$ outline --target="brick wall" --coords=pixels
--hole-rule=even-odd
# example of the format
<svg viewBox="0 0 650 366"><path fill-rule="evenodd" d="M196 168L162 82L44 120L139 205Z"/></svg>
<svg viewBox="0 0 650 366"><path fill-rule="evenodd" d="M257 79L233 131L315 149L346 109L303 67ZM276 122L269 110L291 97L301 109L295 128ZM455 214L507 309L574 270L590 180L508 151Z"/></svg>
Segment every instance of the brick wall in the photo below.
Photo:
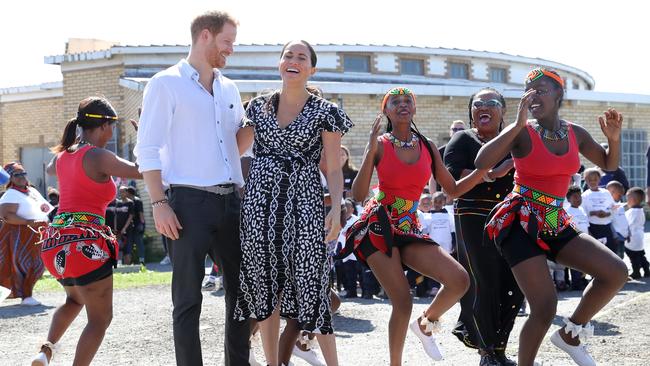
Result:
<svg viewBox="0 0 650 366"><path fill-rule="evenodd" d="M0 161L3 165L8 162L18 160L20 156L20 147L52 147L58 143L67 120L63 114L63 98L49 98L34 100L0 103Z"/></svg>

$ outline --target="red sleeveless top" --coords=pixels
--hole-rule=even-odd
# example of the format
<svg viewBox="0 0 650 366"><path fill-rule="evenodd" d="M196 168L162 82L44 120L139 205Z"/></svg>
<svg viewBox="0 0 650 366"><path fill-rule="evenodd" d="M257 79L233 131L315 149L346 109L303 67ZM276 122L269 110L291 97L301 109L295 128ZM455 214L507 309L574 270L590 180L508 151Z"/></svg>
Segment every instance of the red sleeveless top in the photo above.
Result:
<svg viewBox="0 0 650 366"><path fill-rule="evenodd" d="M527 124L527 130L532 143L532 147L530 152L525 158L513 158L516 171L514 176L515 184L517 184L559 197L564 197L568 189L571 178L580 169L579 149L571 123L568 123L568 133L569 149L564 155L556 155L549 151L544 144L538 132L533 128L531 124Z"/></svg>
<svg viewBox="0 0 650 366"><path fill-rule="evenodd" d="M383 155L379 163L376 168L379 180L379 190L389 195L409 200L418 202L425 186L432 174L431 167L432 159L423 141L419 141L420 151L420 156L417 162L411 164L407 164L401 161L396 154L394 145L388 139L384 134L380 139L383 144Z"/></svg>
<svg viewBox="0 0 650 366"><path fill-rule="evenodd" d="M83 159L86 154L93 146L84 146L72 153L65 151L58 154L56 164L56 168L59 184L60 199L58 213L85 212L91 213L99 216L104 217L108 205L116 196L116 186L112 179L106 182L102 183L95 182L86 175L83 166Z"/></svg>

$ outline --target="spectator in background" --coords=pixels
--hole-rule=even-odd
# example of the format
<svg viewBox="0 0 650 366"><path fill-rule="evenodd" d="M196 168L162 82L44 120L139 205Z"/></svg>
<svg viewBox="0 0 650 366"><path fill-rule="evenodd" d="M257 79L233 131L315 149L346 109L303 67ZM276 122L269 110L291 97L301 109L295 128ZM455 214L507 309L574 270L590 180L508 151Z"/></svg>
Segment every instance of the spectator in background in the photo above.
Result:
<svg viewBox="0 0 650 366"><path fill-rule="evenodd" d="M622 260L624 256L624 245L626 240L629 236L629 228L625 213L625 204L621 201L626 192L622 183L613 180L606 184L606 187L615 202L615 205L613 209L612 226L613 235L617 250L617 254Z"/></svg>
<svg viewBox="0 0 650 366"><path fill-rule="evenodd" d="M363 273L363 267L354 254L351 254L342 259L342 269L344 272L344 287L346 292L343 298L357 298L357 284L358 282L363 290L363 281L362 277ZM339 248L337 248L337 253L341 249L345 242L345 234L347 230L353 223L357 221L358 216L354 215L354 202L350 199L345 199L345 219L343 227L338 238ZM362 291L362 296L365 298L371 299L373 295Z"/></svg>
<svg viewBox="0 0 650 366"><path fill-rule="evenodd" d="M617 181L622 184L624 189L623 194L629 190L630 186L624 170L619 165L616 170L612 171L608 171L604 170L599 182L599 187L605 188L610 181ZM607 143L602 143L601 145L605 149L609 148Z"/></svg>
<svg viewBox="0 0 650 366"><path fill-rule="evenodd" d="M569 187L566 196L569 205L566 209L566 212L570 215L573 222L581 232L588 233L589 231L589 222L587 214L581 205L582 205L582 191L580 187L575 185ZM583 272L570 268L571 282L571 289L575 291L583 291L588 283Z"/></svg>
<svg viewBox="0 0 650 366"><path fill-rule="evenodd" d="M350 152L347 147L342 145L341 148L341 166L343 175L344 183L344 189L343 198L350 196L350 192L352 187L352 183L358 172L358 170L350 160Z"/></svg>
<svg viewBox="0 0 650 366"><path fill-rule="evenodd" d="M582 194L583 206L588 216L590 225L589 230L590 235L607 246L612 252L617 253L617 245L614 240L613 233L611 226L612 222L615 203L609 191L598 186L601 176L600 170L596 168L589 168L584 171L584 178L589 188Z"/></svg>
<svg viewBox="0 0 650 366"><path fill-rule="evenodd" d="M131 247L134 243L136 246L140 264L145 264L145 248L144 243L145 221L143 206L141 199L136 194L136 188L130 186L125 188L126 198L133 202L133 218L131 226L127 231L127 236L128 246Z"/></svg>
<svg viewBox="0 0 650 366"><path fill-rule="evenodd" d="M60 195L58 190L52 187L48 187L47 192L48 201L53 207L53 208L48 215L49 220L52 221L55 215L56 216L57 215Z"/></svg>
<svg viewBox="0 0 650 366"><path fill-rule="evenodd" d="M633 271L630 277L637 279L641 277L640 269L644 270L643 277L650 277L650 265L645 255L644 246L644 234L645 214L641 206L644 200L644 194L642 189L638 187L634 187L627 191L627 198L629 209L625 214L629 225L630 234L629 239L625 245L625 252L630 259Z"/></svg>
<svg viewBox="0 0 650 366"><path fill-rule="evenodd" d="M40 245L35 245L40 239L38 233L40 227L48 224L48 215L52 207L35 188L31 187L27 177L27 173L20 163L12 162L3 167L10 177L5 194L0 199L0 219L4 222L0 229L0 293L3 287L10 290L9 297L22 299L21 305L33 306L40 305L39 301L32 297L32 292L36 282L43 275L44 267L40 254Z"/></svg>
<svg viewBox="0 0 650 366"><path fill-rule="evenodd" d="M123 264L127 265L131 264L131 245L128 245L128 232L134 217L134 203L127 196L127 187L120 185L118 197L108 205L106 213L106 223L111 229L116 236L119 244L119 251L118 264Z"/></svg>
<svg viewBox="0 0 650 366"><path fill-rule="evenodd" d="M647 204L650 205L650 146L648 146L648 148L646 152L646 196Z"/></svg>

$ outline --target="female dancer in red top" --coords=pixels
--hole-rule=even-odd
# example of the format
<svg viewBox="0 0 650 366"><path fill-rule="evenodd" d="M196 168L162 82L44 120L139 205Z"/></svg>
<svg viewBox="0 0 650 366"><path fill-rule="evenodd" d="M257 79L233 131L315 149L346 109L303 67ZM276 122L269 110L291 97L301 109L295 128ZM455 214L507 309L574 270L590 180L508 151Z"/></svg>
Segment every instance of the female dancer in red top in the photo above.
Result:
<svg viewBox="0 0 650 366"><path fill-rule="evenodd" d="M528 74L525 91L519 106L517 121L481 148L475 161L477 169L491 167L510 152L513 157L516 171L514 189L502 203L496 206L486 227L486 231L510 266L519 285L530 305L531 313L521 331L519 345L519 366L533 365L537 351L556 313L557 297L547 264L546 258L589 274L593 277L574 313L563 321L567 324L551 336L551 342L566 352L580 365L596 365L584 346L585 337L593 334L593 328L589 323L590 319L611 300L627 279L627 267L615 254L586 233L579 232L572 224L562 205L572 175L578 170L580 163L578 152L606 171L617 170L619 158L622 115L610 108L599 120L602 132L608 140L609 148L604 150L584 128L561 119L558 114L563 98L564 81L556 72L543 69L535 69ZM528 110L536 120L528 121Z"/></svg>
<svg viewBox="0 0 650 366"><path fill-rule="evenodd" d="M476 185L487 171L474 171L458 182L454 180L444 165L436 146L415 129L412 121L416 111L416 97L408 88L393 88L385 96L382 103L382 112L373 123L370 138L361 167L351 187L355 201L363 201L367 196L373 171L376 166L379 182L379 192L368 202L359 220L347 231L346 246L337 257L344 257L353 251L358 258L368 264L386 292L393 307L389 324L390 365L400 365L405 338L412 307L409 285L403 270L403 264L440 282L443 286L425 313L411 323L410 328L421 341L428 356L439 361L442 356L431 334L439 318L460 299L467 289L469 281L467 273L462 266L420 230L417 218L417 206L420 196L432 173L439 184L452 196L460 195ZM383 114L388 118L387 133L380 136L380 125Z"/></svg>
<svg viewBox="0 0 650 366"><path fill-rule="evenodd" d="M115 198L116 188L111 176L140 179L141 175L134 164L119 158L104 147L112 137L114 124L118 121L117 113L105 98L89 97L80 102L77 117L70 120L67 124L60 144L53 149L57 153L48 167L48 173L57 174L60 188L60 198L58 214L42 236L42 258L47 270L64 286L67 301L55 311L46 341L41 347L41 352L32 360L32 365L47 365L51 359L54 346L61 337L85 305L88 321L78 341L73 365L86 365L90 364L112 319L112 302L113 286L112 269L117 257L118 247L114 236L103 221L107 205ZM77 126L83 130L80 139L76 137Z"/></svg>

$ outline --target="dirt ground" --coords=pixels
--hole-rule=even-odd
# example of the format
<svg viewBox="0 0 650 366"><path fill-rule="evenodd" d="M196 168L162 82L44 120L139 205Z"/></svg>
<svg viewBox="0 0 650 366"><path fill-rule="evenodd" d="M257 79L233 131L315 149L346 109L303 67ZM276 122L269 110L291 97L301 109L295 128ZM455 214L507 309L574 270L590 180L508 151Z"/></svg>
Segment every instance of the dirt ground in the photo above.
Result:
<svg viewBox="0 0 650 366"><path fill-rule="evenodd" d="M161 285L141 288L115 291L114 319L94 362L95 365L174 365L174 355L172 338L170 289ZM650 365L650 281L636 281L627 284L624 289L593 321L596 329L590 348L599 365ZM390 305L386 300L359 300L345 301L334 319L341 365L388 365L387 332ZM45 305L31 308L18 305L18 300L7 300L0 305L0 365L26 365L45 337L52 312L64 299L63 292L47 292L36 295ZM449 332L459 313L459 306L455 305L443 319L444 332L438 337L445 353L445 359L439 363L429 360L412 334L407 335L404 359L405 365L478 365L479 357L475 352L465 348ZM223 329L224 319L223 290L215 293L204 293L201 327L204 360L206 365L223 365ZM59 346L54 365L71 365L77 339L85 323L85 316L80 316L72 325ZM545 365L572 365L571 360L546 339L541 348L537 359ZM578 302L580 293L563 291L560 295L558 314L549 333L561 324L561 316L568 315ZM518 318L509 345L508 352L513 358L517 347L518 332L525 318ZM416 299L413 314L418 314L427 306L428 299ZM258 360L262 359L261 344L253 344ZM306 364L294 359L295 366Z"/></svg>

